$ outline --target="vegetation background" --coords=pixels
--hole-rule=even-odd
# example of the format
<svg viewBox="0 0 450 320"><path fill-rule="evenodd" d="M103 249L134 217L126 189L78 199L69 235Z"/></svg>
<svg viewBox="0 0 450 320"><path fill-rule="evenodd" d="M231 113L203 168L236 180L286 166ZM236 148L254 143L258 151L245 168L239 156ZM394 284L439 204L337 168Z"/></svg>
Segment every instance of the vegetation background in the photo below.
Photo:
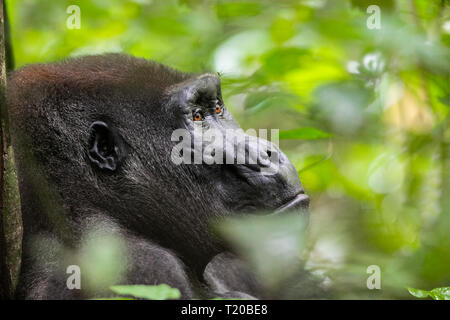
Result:
<svg viewBox="0 0 450 320"><path fill-rule="evenodd" d="M224 232L258 268L268 287L281 284L294 259L302 261L303 266L319 276L335 298L409 298L406 286L427 289L450 286L450 128L449 124L450 8L448 0L386 0L382 1L312 0L245 1L149 0L84 0L12 0L7 2L11 26L13 50L16 66L58 60L66 57L107 52L122 52L158 61L184 71L216 71L221 73L226 104L243 128L280 128L280 145L294 163L307 192L312 198L310 228L306 238L287 218L270 224L244 224L224 226ZM367 267L378 265L381 272L381 290L368 290L367 285ZM81 17L80 29L68 29L66 23L70 15L66 10L70 5L79 5ZM376 13L367 9L371 4L379 7L380 28L372 28ZM245 237L251 229L252 239Z"/></svg>

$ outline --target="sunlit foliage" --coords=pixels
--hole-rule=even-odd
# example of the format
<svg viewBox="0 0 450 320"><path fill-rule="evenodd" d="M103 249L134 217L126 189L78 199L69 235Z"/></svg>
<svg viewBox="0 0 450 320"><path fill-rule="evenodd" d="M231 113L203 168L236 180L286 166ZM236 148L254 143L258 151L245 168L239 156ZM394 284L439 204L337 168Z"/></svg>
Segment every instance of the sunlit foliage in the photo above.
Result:
<svg viewBox="0 0 450 320"><path fill-rule="evenodd" d="M311 220L307 243L301 240L296 255L289 251L333 288L336 298L409 298L407 287L430 289L450 285L450 138L449 114L450 8L446 0L349 1L319 0L242 1L148 0L120 1L17 0L8 2L11 19L13 48L17 65L55 60L70 56L115 51L152 59L186 71L217 71L221 74L226 104L244 128L280 128L281 146L292 160L311 199ZM66 8L72 4L80 5L81 12L81 29L66 29ZM367 269L372 264L381 268L382 290L370 290L366 287ZM373 14L366 11L370 4L380 7L380 29L368 28L367 21ZM248 257L257 259L268 278L274 262L251 252ZM239 241L244 223L230 237ZM256 252L271 249L255 247ZM286 223L287 237L292 230Z"/></svg>

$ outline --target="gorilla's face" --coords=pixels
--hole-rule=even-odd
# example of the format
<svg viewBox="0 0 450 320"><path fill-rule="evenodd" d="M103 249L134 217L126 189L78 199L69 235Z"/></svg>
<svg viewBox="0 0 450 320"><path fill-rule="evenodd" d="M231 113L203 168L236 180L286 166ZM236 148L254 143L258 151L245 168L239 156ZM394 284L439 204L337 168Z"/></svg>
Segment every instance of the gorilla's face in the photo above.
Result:
<svg viewBox="0 0 450 320"><path fill-rule="evenodd" d="M303 189L295 169L284 153L279 150L276 145L266 140L245 134L228 110L222 98L219 78L214 75L206 74L179 84L168 91L167 111L171 114L173 120L181 129L174 132L171 140L179 143L172 148L171 161L184 167L186 171L192 172L194 181L202 182L208 184L207 192L209 201L218 202L221 207L221 215L227 215L241 212L262 214L292 208L306 208L308 204L308 197L304 194ZM188 170L187 166L193 167Z"/></svg>
<svg viewBox="0 0 450 320"><path fill-rule="evenodd" d="M116 203L126 214L127 223L134 223L133 228L175 250L186 258L199 263L224 249L221 243L211 231L210 223L225 217L246 214L281 214L286 211L297 210L301 212L308 208L309 198L305 195L294 166L276 146L266 140L245 135L232 117L223 100L219 79L214 75L206 74L201 76L189 77L165 89L161 94L160 103L149 108L135 108L131 118L116 121L116 127L106 120L97 119L91 126L91 136L89 144L89 158L92 164L118 178L111 178L116 191L109 201Z"/></svg>

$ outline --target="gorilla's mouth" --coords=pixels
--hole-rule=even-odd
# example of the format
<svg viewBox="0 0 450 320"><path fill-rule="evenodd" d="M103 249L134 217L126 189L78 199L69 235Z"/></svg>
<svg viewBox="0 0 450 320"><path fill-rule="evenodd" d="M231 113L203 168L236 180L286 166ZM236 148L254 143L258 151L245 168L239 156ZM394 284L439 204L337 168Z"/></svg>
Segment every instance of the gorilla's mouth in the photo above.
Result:
<svg viewBox="0 0 450 320"><path fill-rule="evenodd" d="M309 207L310 198L302 191L295 196L295 197L284 204L277 209L275 210L273 214L277 214L286 212L299 211L307 211Z"/></svg>

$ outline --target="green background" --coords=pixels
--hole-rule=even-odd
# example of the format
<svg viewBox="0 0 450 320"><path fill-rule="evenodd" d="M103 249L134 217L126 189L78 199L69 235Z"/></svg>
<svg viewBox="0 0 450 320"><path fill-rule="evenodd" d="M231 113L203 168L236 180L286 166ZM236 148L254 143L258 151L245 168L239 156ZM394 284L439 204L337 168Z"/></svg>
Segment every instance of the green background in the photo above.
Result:
<svg viewBox="0 0 450 320"><path fill-rule="evenodd" d="M150 0L118 1L15 0L7 2L11 23L12 43L16 66L58 60L66 57L107 52L122 52L154 60L188 72L216 71L221 73L225 103L244 128L280 128L280 145L295 165L306 190L311 197L311 223L307 243L298 248L298 255L305 258L307 268L324 278L337 298L409 298L405 286L429 289L450 285L450 179L449 76L450 10L447 1L334 1L328 0L282 1L162 1ZM377 264L381 271L382 290L367 290L367 268ZM67 7L74 4L81 8L81 29L67 29ZM366 22L373 15L365 11L372 4L380 5L381 29L369 29ZM261 268L264 277L276 279L277 266ZM252 250L262 250L256 243ZM239 229L233 237L239 239Z"/></svg>

